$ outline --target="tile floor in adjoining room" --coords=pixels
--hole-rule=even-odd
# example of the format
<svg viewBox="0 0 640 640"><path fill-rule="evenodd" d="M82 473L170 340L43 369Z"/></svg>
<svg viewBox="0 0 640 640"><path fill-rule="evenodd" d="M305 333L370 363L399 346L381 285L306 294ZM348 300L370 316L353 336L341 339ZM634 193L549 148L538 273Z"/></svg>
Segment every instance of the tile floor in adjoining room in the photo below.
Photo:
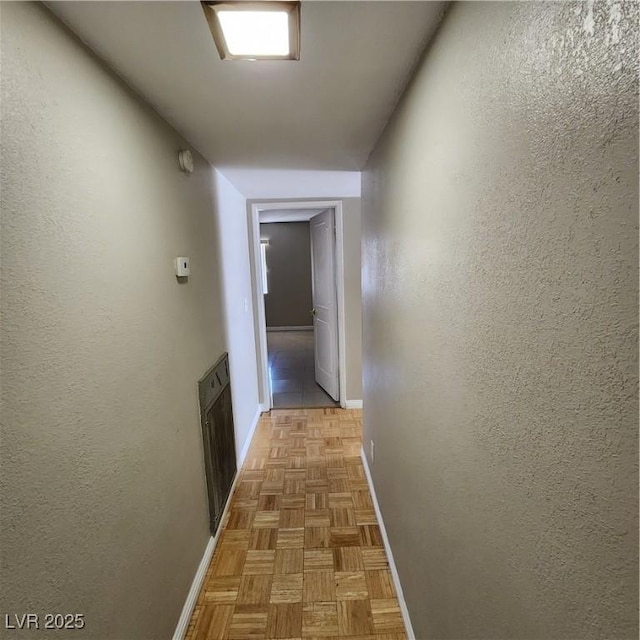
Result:
<svg viewBox="0 0 640 640"><path fill-rule="evenodd" d="M271 380L273 408L322 407L336 407L340 404L333 400L315 381L314 348L314 333L312 329L307 331L267 331L267 337L269 364L269 371Z"/></svg>
<svg viewBox="0 0 640 640"><path fill-rule="evenodd" d="M343 638L354 640L403 640L407 638L361 458L361 410L325 409L273 410L261 418L235 488L229 511L223 522L220 537L187 631L186 640L219 640Z"/></svg>

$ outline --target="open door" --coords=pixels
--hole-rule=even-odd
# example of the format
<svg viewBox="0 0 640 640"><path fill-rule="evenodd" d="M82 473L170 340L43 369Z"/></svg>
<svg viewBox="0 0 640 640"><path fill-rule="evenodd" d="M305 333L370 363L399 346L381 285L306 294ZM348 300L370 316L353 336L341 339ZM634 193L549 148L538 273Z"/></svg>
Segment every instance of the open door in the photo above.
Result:
<svg viewBox="0 0 640 640"><path fill-rule="evenodd" d="M315 380L334 400L339 401L338 331L336 280L334 210L330 209L311 218L310 223L312 261L312 286L315 362Z"/></svg>

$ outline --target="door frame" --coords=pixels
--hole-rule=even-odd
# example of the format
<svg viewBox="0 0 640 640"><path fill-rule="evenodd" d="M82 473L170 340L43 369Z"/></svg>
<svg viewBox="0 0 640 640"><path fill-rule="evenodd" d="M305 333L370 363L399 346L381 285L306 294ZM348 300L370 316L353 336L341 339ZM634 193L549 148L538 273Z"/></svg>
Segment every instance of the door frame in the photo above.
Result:
<svg viewBox="0 0 640 640"><path fill-rule="evenodd" d="M340 406L346 409L346 352L345 331L346 325L345 308L344 261L344 230L342 200L317 200L313 201L268 202L254 202L250 203L248 231L249 250L251 273L252 295L260 401L262 411L270 411L272 399L269 386L266 317L264 298L261 290L262 276L262 264L260 252L260 213L272 210L329 209L333 208L335 224L336 292L338 320L338 369Z"/></svg>

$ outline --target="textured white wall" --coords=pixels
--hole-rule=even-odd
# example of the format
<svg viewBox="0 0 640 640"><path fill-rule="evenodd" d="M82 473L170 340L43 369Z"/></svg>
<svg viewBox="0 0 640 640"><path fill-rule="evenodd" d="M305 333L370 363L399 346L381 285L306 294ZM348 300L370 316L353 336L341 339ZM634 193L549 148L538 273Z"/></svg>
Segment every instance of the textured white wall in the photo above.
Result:
<svg viewBox="0 0 640 640"><path fill-rule="evenodd" d="M246 200L218 170L212 169L214 182L218 229L219 249L222 271L224 310L226 321L226 339L229 352L234 420L236 432L236 452L240 455L257 414L259 402L257 361L254 331L246 204Z"/></svg>
<svg viewBox="0 0 640 640"><path fill-rule="evenodd" d="M346 388L347 400L362 400L362 305L361 282L361 198L344 198L343 203L343 218L344 240L343 252L344 260L345 314L346 335L345 339L346 355Z"/></svg>
<svg viewBox="0 0 640 640"><path fill-rule="evenodd" d="M440 639L549 639L638 638L638 4L633 2L561 3L454 3L363 174L364 397L366 441L374 437L377 449L372 472L417 637Z"/></svg>
<svg viewBox="0 0 640 640"><path fill-rule="evenodd" d="M149 640L171 636L209 535L196 381L225 349L222 297L214 246L217 242L213 212L211 168L195 151L195 172L189 176L179 172L176 153L187 144L97 61L43 6L35 3L2 3L2 313L0 326L2 381L1 509L2 612L76 612L86 614L86 629L56 633L59 638ZM187 283L177 283L171 260L180 254L191 257L192 274ZM19 637L43 637L42 629Z"/></svg>

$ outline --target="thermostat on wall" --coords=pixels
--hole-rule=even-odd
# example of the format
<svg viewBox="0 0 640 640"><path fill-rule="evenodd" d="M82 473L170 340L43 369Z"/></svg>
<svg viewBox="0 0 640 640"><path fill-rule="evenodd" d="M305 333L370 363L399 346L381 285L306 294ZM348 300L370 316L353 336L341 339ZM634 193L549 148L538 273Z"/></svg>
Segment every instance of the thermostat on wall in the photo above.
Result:
<svg viewBox="0 0 640 640"><path fill-rule="evenodd" d="M181 277L186 277L190 275L190 259L187 257L176 257L175 260L175 270L176 276Z"/></svg>

